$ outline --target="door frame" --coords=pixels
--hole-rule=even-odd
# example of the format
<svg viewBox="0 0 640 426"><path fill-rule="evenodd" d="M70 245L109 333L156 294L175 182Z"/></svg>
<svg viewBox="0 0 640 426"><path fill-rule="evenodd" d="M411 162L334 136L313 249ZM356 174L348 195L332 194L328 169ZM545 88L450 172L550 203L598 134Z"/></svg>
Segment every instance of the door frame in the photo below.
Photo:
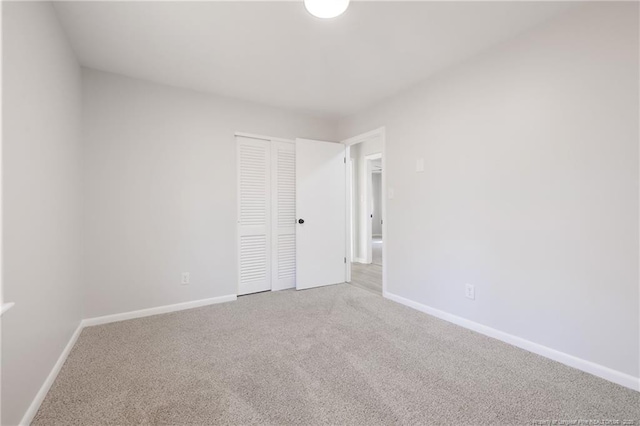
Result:
<svg viewBox="0 0 640 426"><path fill-rule="evenodd" d="M382 147L382 171L381 175L382 197L381 203L382 211L382 232L383 236L382 247L382 295L386 297L387 293L387 255L386 246L388 238L387 223L387 194L386 173L387 169L386 162L386 128L383 126L374 130L360 134L340 142L347 146L346 153L346 161L349 166L351 162L350 146L373 139L380 138ZM345 213L346 217L347 231L345 238L345 250L347 255L346 270L346 282L351 282L351 267L352 257L350 247L353 232L351 220L352 214L352 198L351 179L346 179L346 192L347 196ZM369 168L371 162L367 161ZM370 191L370 183L368 186Z"/></svg>

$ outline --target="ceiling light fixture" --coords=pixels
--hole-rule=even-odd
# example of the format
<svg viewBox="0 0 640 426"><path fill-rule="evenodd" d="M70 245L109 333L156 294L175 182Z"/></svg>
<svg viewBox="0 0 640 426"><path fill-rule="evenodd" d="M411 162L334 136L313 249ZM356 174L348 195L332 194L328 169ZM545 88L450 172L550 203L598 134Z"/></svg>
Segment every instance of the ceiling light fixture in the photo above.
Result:
<svg viewBox="0 0 640 426"><path fill-rule="evenodd" d="M309 13L318 18L327 19L336 17L345 12L349 5L349 0L304 0L305 7Z"/></svg>

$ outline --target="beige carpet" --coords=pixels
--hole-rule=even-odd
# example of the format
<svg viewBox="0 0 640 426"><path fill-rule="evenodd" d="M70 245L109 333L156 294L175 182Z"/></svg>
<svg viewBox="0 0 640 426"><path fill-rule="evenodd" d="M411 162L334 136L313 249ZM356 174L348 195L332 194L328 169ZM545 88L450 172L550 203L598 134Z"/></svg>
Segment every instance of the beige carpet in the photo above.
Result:
<svg viewBox="0 0 640 426"><path fill-rule="evenodd" d="M535 421L560 420L640 420L640 394L538 356L417 312L353 286L340 285L312 290L265 293L243 297L234 302L85 329L35 418L36 425L167 424L353 424L362 425L387 424L531 424Z"/></svg>

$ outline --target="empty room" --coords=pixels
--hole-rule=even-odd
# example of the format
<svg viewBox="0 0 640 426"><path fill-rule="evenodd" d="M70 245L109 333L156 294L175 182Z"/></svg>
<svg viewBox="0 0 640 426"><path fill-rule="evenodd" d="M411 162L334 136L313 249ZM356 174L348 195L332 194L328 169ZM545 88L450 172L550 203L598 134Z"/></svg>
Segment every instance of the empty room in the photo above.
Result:
<svg viewBox="0 0 640 426"><path fill-rule="evenodd" d="M632 1L384 1L332 0L239 1L149 1L1 1L1 127L0 422L3 426L26 425L640 425L640 3Z"/></svg>

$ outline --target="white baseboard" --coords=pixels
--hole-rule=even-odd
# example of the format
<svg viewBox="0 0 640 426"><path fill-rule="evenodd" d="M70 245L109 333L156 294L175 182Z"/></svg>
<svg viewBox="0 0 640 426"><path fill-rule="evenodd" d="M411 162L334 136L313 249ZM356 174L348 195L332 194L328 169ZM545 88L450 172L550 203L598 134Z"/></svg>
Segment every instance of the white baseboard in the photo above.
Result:
<svg viewBox="0 0 640 426"><path fill-rule="evenodd" d="M272 287L271 291L275 292L280 291L294 289L296 288L295 284L291 285L289 285L284 287L276 288L274 288Z"/></svg>
<svg viewBox="0 0 640 426"><path fill-rule="evenodd" d="M366 264L366 260L362 258L354 258L353 261L357 263Z"/></svg>
<svg viewBox="0 0 640 426"><path fill-rule="evenodd" d="M372 234L372 237L382 237L382 234Z"/></svg>
<svg viewBox="0 0 640 426"><path fill-rule="evenodd" d="M93 318L86 319L82 320L61 354L53 368L23 417L20 423L21 426L27 426L31 423L62 367L83 329L86 327L132 319L184 310L215 304L237 300L237 295L229 295L164 306Z"/></svg>
<svg viewBox="0 0 640 426"><path fill-rule="evenodd" d="M21 426L28 426L33 420L37 412L58 375L68 356L76 342L83 328L82 321L80 323L60 355L53 368L49 374L24 415L20 423Z"/></svg>
<svg viewBox="0 0 640 426"><path fill-rule="evenodd" d="M444 320L526 350L612 382L640 392L640 378L585 360L504 332L475 322L419 303L385 291L384 297L396 302Z"/></svg>
<svg viewBox="0 0 640 426"><path fill-rule="evenodd" d="M167 313L196 308L226 302L235 301L238 297L235 294L218 297L162 306L140 310L97 317L82 320L82 327L92 326L110 323L132 319Z"/></svg>

